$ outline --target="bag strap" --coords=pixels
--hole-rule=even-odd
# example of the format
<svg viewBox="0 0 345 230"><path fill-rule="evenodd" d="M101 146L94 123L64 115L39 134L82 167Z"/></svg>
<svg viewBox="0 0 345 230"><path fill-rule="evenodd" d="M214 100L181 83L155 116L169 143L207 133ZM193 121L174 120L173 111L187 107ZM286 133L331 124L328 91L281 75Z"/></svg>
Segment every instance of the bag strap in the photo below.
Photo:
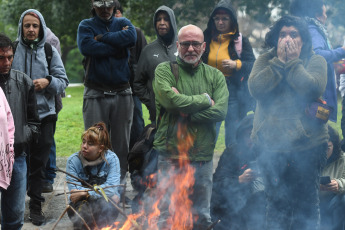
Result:
<svg viewBox="0 0 345 230"><path fill-rule="evenodd" d="M52 45L46 42L44 45L44 47L45 55L48 66L48 71L50 75L50 70L51 62L53 54ZM19 41L14 41L13 44L13 55L15 54L17 46L18 46Z"/></svg>
<svg viewBox="0 0 345 230"><path fill-rule="evenodd" d="M177 61L171 61L170 64L171 70L174 76L175 76L176 84L177 85L179 78L179 69Z"/></svg>
<svg viewBox="0 0 345 230"><path fill-rule="evenodd" d="M177 61L170 61L170 67L172 72L174 76L176 81L176 85L177 85L179 78L179 69ZM165 108L161 106L160 111L158 118L157 125L157 130L161 119L165 112Z"/></svg>

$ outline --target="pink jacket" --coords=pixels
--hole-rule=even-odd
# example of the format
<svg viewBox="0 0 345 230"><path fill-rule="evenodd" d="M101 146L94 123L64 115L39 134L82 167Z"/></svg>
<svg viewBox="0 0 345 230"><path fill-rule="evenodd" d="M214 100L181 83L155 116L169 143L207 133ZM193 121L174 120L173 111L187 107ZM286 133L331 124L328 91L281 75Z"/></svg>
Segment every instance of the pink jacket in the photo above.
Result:
<svg viewBox="0 0 345 230"><path fill-rule="evenodd" d="M3 90L0 87L0 187L6 190L9 185L11 180L14 160L14 134L15 130L14 123L10 107L4 94Z"/></svg>

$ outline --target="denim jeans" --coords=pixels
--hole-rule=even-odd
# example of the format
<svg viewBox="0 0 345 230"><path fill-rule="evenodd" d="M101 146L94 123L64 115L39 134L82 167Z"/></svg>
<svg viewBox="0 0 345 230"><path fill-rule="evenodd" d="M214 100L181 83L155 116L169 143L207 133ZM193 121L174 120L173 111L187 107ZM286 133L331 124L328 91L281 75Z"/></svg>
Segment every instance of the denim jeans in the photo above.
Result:
<svg viewBox="0 0 345 230"><path fill-rule="evenodd" d="M265 183L265 190L267 199L266 218L266 230L286 230L290 229L299 230L316 230L320 228L319 188L319 179L321 172L321 166L326 161L327 143L325 143L308 150L297 152L271 152L267 149L261 150L261 154L258 158L261 172Z"/></svg>
<svg viewBox="0 0 345 230"><path fill-rule="evenodd" d="M26 155L22 156L18 156L15 158L10 185L7 190L1 190L1 209L2 213L1 224L1 229L6 230L16 230L21 229L24 223L25 202L26 192L26 186L27 178L26 176L27 172Z"/></svg>
<svg viewBox="0 0 345 230"><path fill-rule="evenodd" d="M190 162L190 165L195 169L194 176L195 180L193 188L193 192L190 196L190 200L192 201L193 205L192 207L193 217L198 216L197 220L193 222L193 229L205 229L211 224L210 207L210 203L212 191L212 182L213 164L213 160L205 162L203 160L202 162L198 161ZM170 159L160 155L158 157L158 184L166 182L164 180L170 176L166 175L171 168L175 168L175 170L179 171L179 161ZM168 210L161 210L161 211L166 218ZM167 188L167 194L169 194L173 191L169 191L175 186ZM163 205L163 207L166 207L168 205Z"/></svg>
<svg viewBox="0 0 345 230"><path fill-rule="evenodd" d="M345 195L343 194L333 194L333 197L329 200L322 200L321 198L320 204L321 222L322 226L331 226L331 230L345 230L345 221L344 217L345 209Z"/></svg>
<svg viewBox="0 0 345 230"><path fill-rule="evenodd" d="M238 86L230 82L229 78L226 78L226 81L229 93L228 106L227 114L225 120L225 146L227 147L236 142L236 132L240 121L244 116L240 114L240 104L238 96L238 90L239 92ZM217 141L221 125L222 122L217 122L216 127L216 141Z"/></svg>
<svg viewBox="0 0 345 230"><path fill-rule="evenodd" d="M46 165L45 174L45 182L47 182L51 184L53 184L56 177L56 147L55 138L51 147L48 161Z"/></svg>
<svg viewBox="0 0 345 230"><path fill-rule="evenodd" d="M137 96L133 95L134 106L133 117L133 121L131 129L130 138L129 150L131 150L131 149L140 136L143 131L145 125L144 122L142 110L142 106L141 102Z"/></svg>

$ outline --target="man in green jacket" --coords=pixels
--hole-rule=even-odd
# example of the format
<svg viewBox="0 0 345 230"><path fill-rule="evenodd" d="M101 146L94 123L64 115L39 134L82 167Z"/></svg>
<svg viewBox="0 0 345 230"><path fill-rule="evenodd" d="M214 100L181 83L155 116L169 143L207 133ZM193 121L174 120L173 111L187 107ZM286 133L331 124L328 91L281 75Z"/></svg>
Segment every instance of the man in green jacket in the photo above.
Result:
<svg viewBox="0 0 345 230"><path fill-rule="evenodd" d="M193 203L193 217L199 216L193 225L193 229L205 229L211 224L210 211L210 202L212 186L213 160L212 162L215 144L216 130L216 123L224 120L227 111L228 91L223 74L217 69L203 63L200 59L205 49L205 45L203 33L201 29L193 25L187 25L179 30L177 43L178 55L177 59L178 71L178 75L176 78L169 62L160 63L156 69L153 87L155 98L158 130L155 136L154 149L158 154L158 189L162 189L160 186L165 179L164 174L173 168L177 173L183 170L178 164L180 160L186 162L188 166L192 166L195 170L194 174L195 182L191 189L194 191L190 196ZM185 157L181 155L182 149L188 146L188 138L192 139L187 149ZM169 195L174 186L164 188ZM185 127L185 132L177 133Z"/></svg>

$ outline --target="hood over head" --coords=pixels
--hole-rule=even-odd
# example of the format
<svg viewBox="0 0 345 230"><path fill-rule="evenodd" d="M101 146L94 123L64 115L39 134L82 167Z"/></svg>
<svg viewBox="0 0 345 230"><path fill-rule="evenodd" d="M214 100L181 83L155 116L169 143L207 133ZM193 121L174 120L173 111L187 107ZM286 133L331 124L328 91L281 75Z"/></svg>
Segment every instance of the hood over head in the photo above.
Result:
<svg viewBox="0 0 345 230"><path fill-rule="evenodd" d="M161 5L156 11L153 18L153 25L155 29L157 35L157 39L161 41L168 45L174 44L176 40L177 42L177 28L176 21L174 13L174 11L170 8L164 5ZM165 12L168 14L170 22L170 31L164 36L163 37L159 35L157 30L156 27L156 20L157 14L160 12Z"/></svg>
<svg viewBox="0 0 345 230"><path fill-rule="evenodd" d="M229 14L231 21L232 28L232 32L236 31L235 32L233 36L232 34L232 38L235 39L239 36L239 28L238 24L236 11L232 6L231 2L228 0L221 0L215 7L212 11L208 22L206 30L204 31L205 37L207 33L212 35L212 37L216 37L219 33L216 29L215 23L213 19L216 13L220 12L221 13L225 13Z"/></svg>
<svg viewBox="0 0 345 230"><path fill-rule="evenodd" d="M18 33L17 38L19 42L24 43L25 43L23 37L23 19L26 15L27 13L32 12L39 16L40 24L39 40L37 44L39 46L43 46L46 41L46 24L44 18L40 12L34 9L29 9L25 11L24 11L21 16L18 25Z"/></svg>

